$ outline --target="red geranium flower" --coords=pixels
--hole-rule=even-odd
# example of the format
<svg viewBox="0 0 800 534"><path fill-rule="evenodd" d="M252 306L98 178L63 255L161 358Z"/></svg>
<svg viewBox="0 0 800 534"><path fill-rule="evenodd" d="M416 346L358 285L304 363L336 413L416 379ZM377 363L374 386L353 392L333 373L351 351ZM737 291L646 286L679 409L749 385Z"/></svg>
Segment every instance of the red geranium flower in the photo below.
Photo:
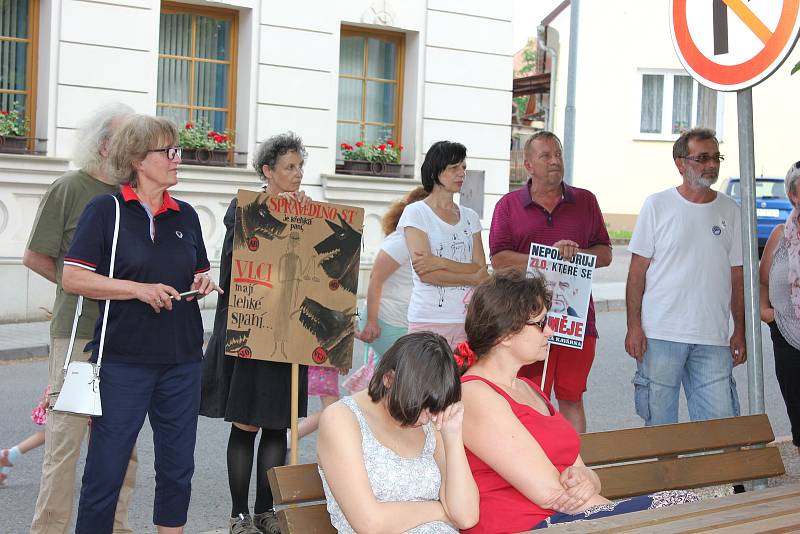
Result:
<svg viewBox="0 0 800 534"><path fill-rule="evenodd" d="M1 115L5 116L9 114L9 112L7 111L0 111L0 115Z"/></svg>
<svg viewBox="0 0 800 534"><path fill-rule="evenodd" d="M388 146L393 147L395 146L395 141L391 139L388 139L386 143Z"/></svg>
<svg viewBox="0 0 800 534"><path fill-rule="evenodd" d="M192 129L193 127L193 126L192 122L187 122L185 125L185 129Z"/></svg>
<svg viewBox="0 0 800 534"><path fill-rule="evenodd" d="M382 151L385 151L386 147L386 144L382 144L378 146L378 149Z"/></svg>
<svg viewBox="0 0 800 534"><path fill-rule="evenodd" d="M403 145L399 145L398 148L399 150L403 150L404 148L404 146Z"/></svg>
<svg viewBox="0 0 800 534"><path fill-rule="evenodd" d="M207 133L207 137L212 138L214 138L219 135L218 132L212 131L211 131Z"/></svg>
<svg viewBox="0 0 800 534"><path fill-rule="evenodd" d="M358 142L356 142L355 146L359 148L363 147L364 143L360 141Z"/></svg>
<svg viewBox="0 0 800 534"><path fill-rule="evenodd" d="M218 134L214 136L213 139L216 143L222 143L226 140L224 136Z"/></svg>

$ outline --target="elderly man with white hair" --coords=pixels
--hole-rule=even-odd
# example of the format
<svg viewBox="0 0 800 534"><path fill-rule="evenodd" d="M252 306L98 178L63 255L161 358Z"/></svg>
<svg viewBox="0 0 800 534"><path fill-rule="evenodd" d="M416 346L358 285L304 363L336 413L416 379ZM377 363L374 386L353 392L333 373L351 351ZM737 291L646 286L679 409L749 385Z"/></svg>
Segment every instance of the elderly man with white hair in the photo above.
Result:
<svg viewBox="0 0 800 534"><path fill-rule="evenodd" d="M96 111L77 132L73 160L79 169L65 173L50 185L41 201L23 259L23 265L57 285L50 331L49 376L49 407L55 404L63 383L63 369L78 297L64 291L62 285L63 259L72 241L80 217L87 203L97 195L116 192L119 185L108 176L106 167L107 145L116 130L134 110L124 104L109 104ZM75 471L83 440L88 430L89 417L49 411L45 427L45 447L40 488L30 533L66 533L70 526L74 497ZM127 519L128 507L135 484L137 457L134 448L117 504L114 525L114 533L131 533ZM86 298L78 325L75 346L81 348L73 356L73 360L88 360L91 352L81 352L92 338L99 312L97 302Z"/></svg>
<svg viewBox="0 0 800 534"><path fill-rule="evenodd" d="M769 325L774 350L776 375L790 421L794 446L800 447L800 185L798 181L800 174L800 160L791 166L785 178L785 190L793 208L785 223L775 227L765 246L760 265L760 318Z"/></svg>

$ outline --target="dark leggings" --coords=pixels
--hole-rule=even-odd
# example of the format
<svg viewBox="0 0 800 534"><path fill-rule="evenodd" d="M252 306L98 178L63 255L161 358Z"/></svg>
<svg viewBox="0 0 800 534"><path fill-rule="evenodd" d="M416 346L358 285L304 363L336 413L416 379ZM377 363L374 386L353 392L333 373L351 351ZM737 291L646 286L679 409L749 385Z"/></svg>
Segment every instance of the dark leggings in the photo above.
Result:
<svg viewBox="0 0 800 534"><path fill-rule="evenodd" d="M776 376L786 407L791 426L793 442L795 446L800 447L800 351L789 344L782 335L777 327L776 322L772 321L769 325L773 344Z"/></svg>
<svg viewBox="0 0 800 534"><path fill-rule="evenodd" d="M228 443L227 454L228 477L232 501L231 517L236 517L240 514L249 515L248 498L253 465L255 436L258 432L250 432L239 428L232 424ZM278 430L262 428L258 449L256 468L256 500L253 513L260 514L273 508L273 496L268 482L267 471L272 467L284 465L287 450L285 429Z"/></svg>

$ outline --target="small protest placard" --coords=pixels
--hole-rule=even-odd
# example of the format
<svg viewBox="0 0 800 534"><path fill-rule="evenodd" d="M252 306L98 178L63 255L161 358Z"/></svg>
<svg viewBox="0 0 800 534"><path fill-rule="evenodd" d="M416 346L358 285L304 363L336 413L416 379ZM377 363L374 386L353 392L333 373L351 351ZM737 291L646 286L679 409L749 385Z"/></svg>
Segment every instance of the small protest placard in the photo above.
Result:
<svg viewBox="0 0 800 534"><path fill-rule="evenodd" d="M293 199L240 190L236 215L225 354L233 356L288 363L351 368L356 302L364 212L362 208L326 203L312 202L304 208Z"/></svg>
<svg viewBox="0 0 800 534"><path fill-rule="evenodd" d="M528 275L538 272L543 275L552 294L551 307L548 313L548 323L554 333L550 340L553 344L582 349L591 292L592 279L596 261L596 256L579 252L571 262L566 261L555 247L531 243L527 271Z"/></svg>

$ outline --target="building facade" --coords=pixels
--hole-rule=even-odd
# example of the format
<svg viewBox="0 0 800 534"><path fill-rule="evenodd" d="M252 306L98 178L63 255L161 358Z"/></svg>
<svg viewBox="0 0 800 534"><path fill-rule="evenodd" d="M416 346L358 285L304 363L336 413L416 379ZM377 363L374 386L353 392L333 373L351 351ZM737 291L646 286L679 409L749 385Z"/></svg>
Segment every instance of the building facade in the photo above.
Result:
<svg viewBox="0 0 800 534"><path fill-rule="evenodd" d="M245 166L258 143L271 135L290 130L302 137L308 150L303 189L316 200L357 205L366 209L361 289L382 236L379 221L387 204L418 184L418 169L427 147L439 139L457 140L468 146L468 168L483 172L483 222L486 229L495 203L508 189L512 68L512 0L488 3L474 0L298 0L289 3L264 0L197 1L181 3L150 0L5 0L0 5L0 110L22 109L30 123L26 154L0 154L0 273L6 305L0 311L0 322L43 319L54 295L50 284L22 266L21 259L40 198L48 185L68 168L76 126L96 108L111 101L125 102L139 112L169 116L181 127L187 122L202 123L219 132L234 131L235 145L228 155L231 166L182 165L174 195L191 203L199 213L210 258L218 259L224 233L223 214L238 188L255 189L258 185L254 172ZM401 177L364 176L340 173L340 143L378 143L390 140L403 145Z"/></svg>

